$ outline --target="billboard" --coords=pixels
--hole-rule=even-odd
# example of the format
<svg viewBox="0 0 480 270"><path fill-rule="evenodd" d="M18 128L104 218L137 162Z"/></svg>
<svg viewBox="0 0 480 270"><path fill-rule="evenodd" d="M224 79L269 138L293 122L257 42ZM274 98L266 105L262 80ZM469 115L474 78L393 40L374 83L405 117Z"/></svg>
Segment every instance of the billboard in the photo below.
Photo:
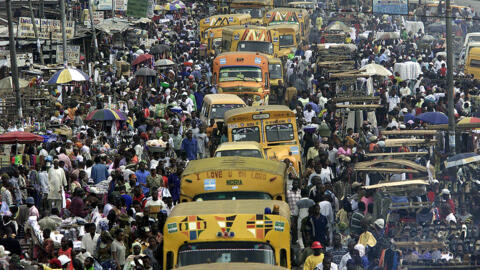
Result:
<svg viewBox="0 0 480 270"><path fill-rule="evenodd" d="M127 15L131 17L136 17L138 18L147 17L147 13L149 5L149 0L128 0L127 9Z"/></svg>
<svg viewBox="0 0 480 270"><path fill-rule="evenodd" d="M402 15L408 15L408 0L372 0L373 12L374 13L381 14Z"/></svg>
<svg viewBox="0 0 480 270"><path fill-rule="evenodd" d="M40 39L50 39L50 33L53 40L62 40L62 26L60 20L42 19L35 18L36 25L38 30L38 34ZM19 38L30 38L34 39L35 35L33 29L33 25L30 17L19 17L19 25L17 33ZM65 27L66 34L66 38L69 39L74 38L75 22L71 21L66 21L66 29Z"/></svg>
<svg viewBox="0 0 480 270"><path fill-rule="evenodd" d="M93 22L95 25L98 24L104 20L104 12L102 11L96 11L91 13L93 13ZM90 18L88 10L89 9L85 9L84 12L84 25L90 27Z"/></svg>
<svg viewBox="0 0 480 270"><path fill-rule="evenodd" d="M112 10L112 6L113 2L112 0L94 0L95 9L101 11L110 11Z"/></svg>
<svg viewBox="0 0 480 270"><path fill-rule="evenodd" d="M66 55L68 64L69 63L79 63L80 61L80 46L76 45L67 45ZM56 60L57 64L63 64L63 46L61 45L57 45L56 48Z"/></svg>

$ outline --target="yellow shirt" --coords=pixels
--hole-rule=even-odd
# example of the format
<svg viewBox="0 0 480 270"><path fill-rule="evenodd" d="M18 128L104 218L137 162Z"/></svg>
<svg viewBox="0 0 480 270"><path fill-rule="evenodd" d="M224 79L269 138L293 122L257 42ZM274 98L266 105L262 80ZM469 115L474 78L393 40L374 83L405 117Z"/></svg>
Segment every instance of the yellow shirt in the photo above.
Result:
<svg viewBox="0 0 480 270"><path fill-rule="evenodd" d="M322 252L319 256L311 255L306 258L304 265L303 270L314 270L315 268L318 264L323 262L324 255Z"/></svg>
<svg viewBox="0 0 480 270"><path fill-rule="evenodd" d="M371 233L367 231L363 233L359 236L358 244L361 244L366 247L367 246L373 247L375 246L377 241L376 240L372 233Z"/></svg>

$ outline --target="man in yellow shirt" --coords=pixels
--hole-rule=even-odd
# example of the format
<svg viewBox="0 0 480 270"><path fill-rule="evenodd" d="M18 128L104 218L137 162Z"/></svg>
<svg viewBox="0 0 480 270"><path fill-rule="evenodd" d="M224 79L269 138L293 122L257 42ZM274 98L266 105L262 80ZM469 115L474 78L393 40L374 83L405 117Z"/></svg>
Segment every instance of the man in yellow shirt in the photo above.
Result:
<svg viewBox="0 0 480 270"><path fill-rule="evenodd" d="M312 243L311 248L313 250L313 254L307 257L304 264L303 270L314 270L315 268L318 264L323 262L324 255L322 251L323 247L319 241L316 241Z"/></svg>

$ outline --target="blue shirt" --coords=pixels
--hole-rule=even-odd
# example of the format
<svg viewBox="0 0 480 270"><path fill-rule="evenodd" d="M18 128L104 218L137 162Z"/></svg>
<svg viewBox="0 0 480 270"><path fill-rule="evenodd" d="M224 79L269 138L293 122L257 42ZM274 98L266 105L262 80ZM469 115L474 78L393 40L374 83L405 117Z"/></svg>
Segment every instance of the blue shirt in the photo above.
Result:
<svg viewBox="0 0 480 270"><path fill-rule="evenodd" d="M91 172L91 177L93 180L95 184L96 184L107 179L109 175L107 166L103 164L99 163L93 165Z"/></svg>
<svg viewBox="0 0 480 270"><path fill-rule="evenodd" d="M197 140L193 138L192 139L184 138L181 145L181 149L185 151L189 160L196 160L198 148Z"/></svg>
<svg viewBox="0 0 480 270"><path fill-rule="evenodd" d="M130 209L132 202L133 201L131 196L127 194L124 194L120 196L125 199L125 202L127 209Z"/></svg>
<svg viewBox="0 0 480 270"><path fill-rule="evenodd" d="M137 178L137 187L141 183L146 185L146 180L147 178L150 174L150 172L146 170L142 172L143 171L137 170L135 173L135 174ZM145 195L149 192L149 188L142 186L143 194Z"/></svg>

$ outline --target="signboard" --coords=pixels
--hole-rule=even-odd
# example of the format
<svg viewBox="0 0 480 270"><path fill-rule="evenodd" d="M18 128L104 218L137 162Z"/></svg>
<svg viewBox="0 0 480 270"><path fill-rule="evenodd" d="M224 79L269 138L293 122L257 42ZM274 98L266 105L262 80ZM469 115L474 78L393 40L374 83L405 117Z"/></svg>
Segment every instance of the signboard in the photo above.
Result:
<svg viewBox="0 0 480 270"><path fill-rule="evenodd" d="M105 11L111 11L112 9L112 0L95 0L94 2L95 8L96 10Z"/></svg>
<svg viewBox="0 0 480 270"><path fill-rule="evenodd" d="M35 18L36 25L38 30L38 34L40 39L50 39L50 33L53 40L62 40L62 26L60 20L42 19ZM33 29L32 20L28 17L19 17L19 25L17 33L19 38L30 38L34 39L35 35ZM65 30L66 32L66 38L70 39L74 37L75 22L71 21L67 21Z"/></svg>
<svg viewBox="0 0 480 270"><path fill-rule="evenodd" d="M33 64L33 54L31 53L17 53L17 66L22 67L26 66L27 65L27 61L31 64ZM10 51L8 50L2 50L4 51L0 51L0 57L5 59L7 68L8 67L12 67L10 65Z"/></svg>
<svg viewBox="0 0 480 270"><path fill-rule="evenodd" d="M118 11L126 11L127 9L127 0L115 0L115 10Z"/></svg>
<svg viewBox="0 0 480 270"><path fill-rule="evenodd" d="M68 64L69 63L79 63L80 59L80 46L76 45L67 45L67 49L66 54ZM57 64L62 64L63 62L63 46L61 45L57 45L56 50L56 60Z"/></svg>
<svg viewBox="0 0 480 270"><path fill-rule="evenodd" d="M94 24L98 24L104 20L104 12L102 11L96 11L91 13L93 13L93 22ZM90 18L88 10L86 9L84 13L84 25L90 27Z"/></svg>
<svg viewBox="0 0 480 270"><path fill-rule="evenodd" d="M140 18L143 17L147 17L148 6L149 4L149 0L128 0L127 9L127 16Z"/></svg>
<svg viewBox="0 0 480 270"><path fill-rule="evenodd" d="M408 15L408 0L372 0L373 12L374 13L386 14L399 15Z"/></svg>

